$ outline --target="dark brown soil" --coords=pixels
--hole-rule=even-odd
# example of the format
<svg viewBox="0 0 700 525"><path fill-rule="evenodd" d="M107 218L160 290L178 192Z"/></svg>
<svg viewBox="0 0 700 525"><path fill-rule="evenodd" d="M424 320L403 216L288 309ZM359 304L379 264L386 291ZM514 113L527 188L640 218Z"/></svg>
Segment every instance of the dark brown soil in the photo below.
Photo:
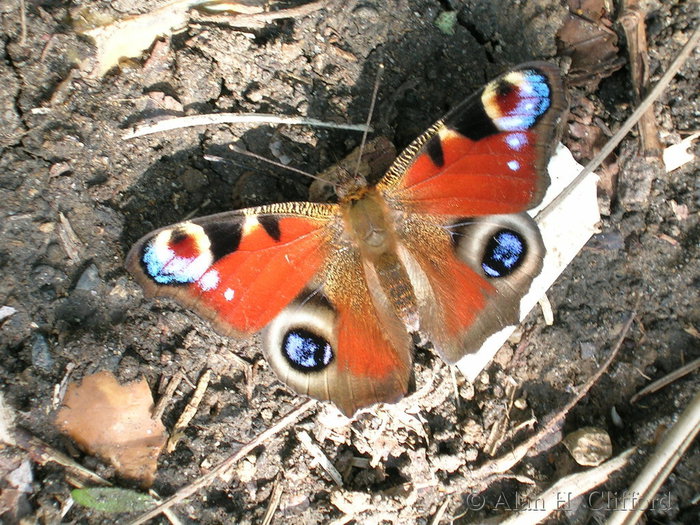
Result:
<svg viewBox="0 0 700 525"><path fill-rule="evenodd" d="M207 367L215 377L196 416L173 454L162 454L154 489L163 497L188 484L289 411L299 400L278 381L263 359L258 340L236 341L221 337L195 315L166 300L147 301L122 266L131 244L148 231L183 219L188 214L206 215L244 206L305 198L309 181L229 151L231 142L314 173L328 168L360 144L358 133L302 127L200 127L123 141L124 129L147 117L222 112L257 112L306 116L335 122L364 122L379 61L386 64L373 125L400 148L485 81L517 63L533 59L556 60L555 34L568 12L558 1L399 0L387 3L370 0L337 3L308 16L243 30L203 21L173 36L164 52L142 64L131 62L101 78L89 78L91 45L73 32L68 16L80 2L26 1L26 43L21 44L19 3L0 2L0 109L1 303L17 310L0 325L0 378L6 401L17 413L18 423L59 450L75 452L54 426L54 390L72 362L74 379L106 368L125 381L145 375L157 398L162 379L181 369L193 384ZM633 405L628 399L649 382L699 357L700 238L698 161L655 179L647 202L629 208L615 200L600 229L548 294L556 320L546 327L539 314L529 316L527 345L507 345L473 387L459 379L458 407L449 368L424 350L417 354L417 394L401 404L403 416L380 409L333 428L333 410L323 406L260 447L233 471L230 481L218 481L174 509L186 523L260 523L276 479L283 485L277 523L383 523L428 523L446 500L446 516L468 524L509 509L502 503L535 494L577 468L561 444L523 462L510 477L496 480L484 494L483 509L462 485L466 473L490 458L482 451L493 424L507 416L511 383L526 407L509 411L511 429L533 416L539 424L558 411L607 356L623 324L639 300L638 318L610 370L567 418L562 432L595 425L610 433L615 455L636 444L641 450L629 466L600 490L622 492L641 468L661 431L672 424L700 386L697 371ZM664 72L698 22L696 2L647 2L652 82ZM699 129L698 50L654 107L665 145ZM653 523L698 523L700 449L694 444L660 490L669 500L646 516ZM71 490L61 466L32 464L34 480L29 514L54 523ZM628 68L622 67L592 94L600 121L614 131L632 110ZM346 477L341 489L316 465L297 437L305 429ZM554 522L595 523L606 513L589 497L575 500ZM184 382L163 416L166 427L172 427L193 389ZM67 522L114 522L114 518L74 506L63 519ZM80 242L71 255L60 240L62 213ZM105 464L76 452L79 462L126 487ZM442 32L434 22L445 10L459 13L453 35ZM619 164L638 153L638 138L634 133L622 145ZM145 4L125 1L112 4L129 13ZM0 451L8 465L23 456L17 450ZM503 443L502 454L533 430L528 430ZM253 364L248 378L233 353ZM206 161L205 154L226 157L225 164ZM688 207L688 215L674 213L673 202ZM351 466L352 457L368 458L369 465ZM68 85L61 84L73 68L80 68Z"/></svg>

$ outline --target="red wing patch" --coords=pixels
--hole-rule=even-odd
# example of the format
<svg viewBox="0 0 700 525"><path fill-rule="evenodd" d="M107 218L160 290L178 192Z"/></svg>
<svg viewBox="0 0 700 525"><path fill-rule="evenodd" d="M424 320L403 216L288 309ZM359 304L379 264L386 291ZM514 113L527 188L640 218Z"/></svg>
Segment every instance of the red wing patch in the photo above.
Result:
<svg viewBox="0 0 700 525"><path fill-rule="evenodd" d="M503 133L488 137L475 142L447 129L446 137L440 141L444 163L439 167L434 160L428 153L421 154L407 172L401 188L392 197L408 205L417 212L447 215L478 215L515 213L529 208L537 190L538 175L534 167L535 149L524 147L519 151L514 151L507 141L535 142L535 136L533 132Z"/></svg>
<svg viewBox="0 0 700 525"><path fill-rule="evenodd" d="M557 124L566 107L562 84L556 69L546 64L531 64L506 74L490 83L455 109L418 139L402 153L378 186L392 206L420 213L459 216L516 213L532 208L540 202L548 185L546 166L554 140Z"/></svg>
<svg viewBox="0 0 700 525"><path fill-rule="evenodd" d="M127 258L127 267L148 293L174 297L184 305L193 308L203 316L216 322L218 327L228 332L249 333L258 331L270 322L286 305L290 303L322 268L328 250L330 212L318 217L287 214L250 214L234 212L204 218L163 229L150 234L136 244ZM334 207L327 206L325 212Z"/></svg>

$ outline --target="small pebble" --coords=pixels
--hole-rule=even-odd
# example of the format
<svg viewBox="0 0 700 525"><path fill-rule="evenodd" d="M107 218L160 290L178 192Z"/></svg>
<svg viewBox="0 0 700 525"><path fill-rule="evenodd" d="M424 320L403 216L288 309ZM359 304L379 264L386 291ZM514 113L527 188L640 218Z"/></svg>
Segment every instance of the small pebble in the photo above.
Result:
<svg viewBox="0 0 700 525"><path fill-rule="evenodd" d="M80 277L76 285L75 289L78 290L92 291L96 289L100 283L100 279L97 267L93 264L90 264L85 270Z"/></svg>
<svg viewBox="0 0 700 525"><path fill-rule="evenodd" d="M32 337L32 345L31 354L33 366L45 372L50 372L54 364L54 360L51 355L49 345L45 337L39 333L35 333Z"/></svg>
<svg viewBox="0 0 700 525"><path fill-rule="evenodd" d="M567 435L563 440L563 443L569 451L577 463L583 466L597 466L608 459L612 456L612 445L611 440L608 434L605 430L594 427L584 427Z"/></svg>

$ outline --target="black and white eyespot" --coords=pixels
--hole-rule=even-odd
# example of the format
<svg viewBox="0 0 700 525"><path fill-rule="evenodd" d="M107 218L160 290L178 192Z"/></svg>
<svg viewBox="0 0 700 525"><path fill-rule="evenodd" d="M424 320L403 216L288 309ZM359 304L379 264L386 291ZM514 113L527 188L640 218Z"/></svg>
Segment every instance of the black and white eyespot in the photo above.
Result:
<svg viewBox="0 0 700 525"><path fill-rule="evenodd" d="M333 364L336 357L337 341L335 330L336 312L324 297L307 291L283 310L268 326L263 333L265 353L268 361L283 381L301 392L307 391L310 377L322 372Z"/></svg>
<svg viewBox="0 0 700 525"><path fill-rule="evenodd" d="M333 358L333 351L330 342L323 337L302 327L296 328L289 328L283 336L280 350L283 356L291 367L301 372L310 372L322 370L330 363Z"/></svg>
<svg viewBox="0 0 700 525"><path fill-rule="evenodd" d="M514 272L523 262L527 255L527 241L520 233L510 229L505 228L495 231L488 240L483 251L481 266L483 270L489 277L498 278L507 276Z"/></svg>
<svg viewBox="0 0 700 525"><path fill-rule="evenodd" d="M461 219L453 224L450 228L457 256L486 278L494 281L507 278L518 279L520 275L533 276L539 273L545 251L539 230L533 220L526 214L514 214L512 215L496 215Z"/></svg>

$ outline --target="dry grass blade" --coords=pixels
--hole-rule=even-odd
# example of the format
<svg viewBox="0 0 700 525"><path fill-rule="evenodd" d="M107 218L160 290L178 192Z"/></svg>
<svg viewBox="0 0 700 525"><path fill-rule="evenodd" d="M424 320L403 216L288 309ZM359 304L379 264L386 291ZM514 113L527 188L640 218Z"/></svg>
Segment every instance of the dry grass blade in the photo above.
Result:
<svg viewBox="0 0 700 525"><path fill-rule="evenodd" d="M317 463L325 470L339 488L343 486L342 476L319 447L314 443L308 433L304 431L300 431L298 434L298 438L304 447L312 456Z"/></svg>
<svg viewBox="0 0 700 525"><path fill-rule="evenodd" d="M614 510L605 525L633 525L639 521L652 502L653 498L661 486L700 431L700 392L697 392L678 420L669 430L663 440L649 460L647 464L626 493L637 496L630 501L632 506Z"/></svg>
<svg viewBox="0 0 700 525"><path fill-rule="evenodd" d="M597 467L563 477L546 490L532 499L533 505L527 507L522 511L514 513L504 520L500 518L496 521L488 521L484 523L498 523L502 525L532 525L543 522L549 515L572 500L607 481L612 474L626 466L635 449L631 448ZM562 495L566 495L565 499Z"/></svg>
<svg viewBox="0 0 700 525"><path fill-rule="evenodd" d="M185 486L156 507L144 513L128 524L135 525L144 523L195 493L201 488L209 485L221 474L229 469L239 460L244 457L261 444L293 423L316 405L316 400L308 400L279 420L276 424L270 427L219 464L210 471L199 478L189 485Z"/></svg>
<svg viewBox="0 0 700 525"><path fill-rule="evenodd" d="M268 506L266 512L262 521L260 525L269 525L272 521L274 515L279 505L283 491L283 487L279 475L275 480L273 488L270 497Z"/></svg>
<svg viewBox="0 0 700 525"><path fill-rule="evenodd" d="M700 25L691 35L688 41L661 78L647 96L599 152L564 190L538 214L537 219L550 213L578 187L580 183L602 163L619 144L626 135L637 123L642 116L663 92L683 65L700 40Z"/></svg>
<svg viewBox="0 0 700 525"><path fill-rule="evenodd" d="M137 125L123 135L122 139L127 140L155 133L197 126L228 124L264 124L287 125L305 125L315 127L350 130L363 132L372 129L363 124L346 124L321 121L316 119L297 117L284 117L268 114L252 114L219 113L215 114L196 115L166 119L150 124Z"/></svg>
<svg viewBox="0 0 700 525"><path fill-rule="evenodd" d="M195 415L200 404L208 387L212 374L211 370L206 370L199 379L197 386L190 400L181 414L172 431L171 436L167 443L166 450L171 453L175 448L183 432Z"/></svg>
<svg viewBox="0 0 700 525"><path fill-rule="evenodd" d="M630 399L630 403L634 403L647 394L655 392L661 389L680 378L700 368L700 358L699 358L677 369L663 377L653 382L645 387L637 393Z"/></svg>
<svg viewBox="0 0 700 525"><path fill-rule="evenodd" d="M240 14L233 16L224 14L218 15L193 15L192 18L201 22L211 22L224 23L232 27L262 27L267 23L286 18L295 18L305 16L323 8L330 4L332 0L319 0L295 7L273 11L262 12L258 13ZM205 9L212 10L205 5Z"/></svg>
<svg viewBox="0 0 700 525"><path fill-rule="evenodd" d="M180 371L177 371L169 380L164 393L159 399L154 408L152 413L153 419L160 420L164 412L166 407L172 398L177 388L184 378L184 374Z"/></svg>

